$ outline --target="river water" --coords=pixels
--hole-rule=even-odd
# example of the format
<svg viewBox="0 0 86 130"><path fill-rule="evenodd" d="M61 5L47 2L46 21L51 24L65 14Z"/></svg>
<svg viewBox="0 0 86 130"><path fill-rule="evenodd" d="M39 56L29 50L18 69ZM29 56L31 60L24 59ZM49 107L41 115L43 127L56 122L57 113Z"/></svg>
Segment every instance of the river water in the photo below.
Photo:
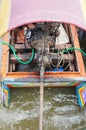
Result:
<svg viewBox="0 0 86 130"><path fill-rule="evenodd" d="M82 108L79 107L77 101L76 93L75 92L75 88L68 87L70 88L45 88L44 91L44 111L43 118L44 116L43 125L43 130L86 130L86 106ZM3 107L1 104L1 96L0 99L0 130L40 130L38 129L39 125L39 88L24 88L19 89L16 88L11 90L11 100L10 104L8 108Z"/></svg>
<svg viewBox="0 0 86 130"><path fill-rule="evenodd" d="M75 88L68 87L70 88L45 88L44 91L44 104L43 123L43 130L86 130L86 106L82 108L80 108L77 102L76 91L75 93ZM2 104L2 90L0 86L0 130L39 130L39 111L40 107L39 100L39 88L30 88L12 89L11 92L11 100L10 104L8 108L3 107ZM86 58L84 58L85 62L86 60L85 60ZM1 48L0 50L1 52ZM0 62L1 64L1 60Z"/></svg>

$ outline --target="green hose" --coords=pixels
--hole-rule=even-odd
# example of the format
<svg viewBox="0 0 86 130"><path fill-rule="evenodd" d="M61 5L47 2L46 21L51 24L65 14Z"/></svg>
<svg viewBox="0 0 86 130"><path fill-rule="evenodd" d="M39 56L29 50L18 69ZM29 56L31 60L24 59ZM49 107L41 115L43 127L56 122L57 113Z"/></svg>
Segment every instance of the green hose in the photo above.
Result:
<svg viewBox="0 0 86 130"><path fill-rule="evenodd" d="M2 44L8 45L12 51L14 55L14 56L18 62L24 65L27 64L31 63L34 58L35 52L34 53L34 48L32 48L32 54L31 58L27 61L23 62L25 61L20 60L16 53L16 51L14 47L10 44L9 44L6 42L2 42Z"/></svg>
<svg viewBox="0 0 86 130"><path fill-rule="evenodd" d="M32 54L31 58L27 61L23 62L25 61L20 60L16 53L16 51L14 47L10 44L9 44L6 42L2 42L2 44L8 45L12 51L14 55L14 56L18 62L25 65L26 64L27 64L31 63L34 58L35 52L34 53L34 48L32 48ZM65 53L69 51L76 50L80 51L85 57L86 55L86 53L82 50L79 48L78 48L73 47L69 48L66 50L62 50L64 51L59 53Z"/></svg>
<svg viewBox="0 0 86 130"><path fill-rule="evenodd" d="M74 50L76 50L80 51L83 55L84 56L86 56L86 53L82 50L79 48L72 47L70 48L66 49L68 50L63 50L63 53Z"/></svg>

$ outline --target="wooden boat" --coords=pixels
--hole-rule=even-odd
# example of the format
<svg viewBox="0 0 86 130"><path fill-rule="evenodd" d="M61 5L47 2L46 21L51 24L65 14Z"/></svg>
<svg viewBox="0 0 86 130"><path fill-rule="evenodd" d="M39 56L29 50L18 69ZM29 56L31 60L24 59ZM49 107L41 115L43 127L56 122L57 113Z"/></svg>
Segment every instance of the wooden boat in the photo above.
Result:
<svg viewBox="0 0 86 130"><path fill-rule="evenodd" d="M52 22L43 23L45 22L38 23L40 22L36 23L35 24L36 28L32 30L36 31L34 35L32 33L32 37L30 37L30 39L25 36L24 36L26 29L29 25L25 25L21 27L19 27L7 33L4 37L3 51L2 62L2 75L3 95L3 104L8 107L10 96L10 88L19 87L38 87L40 86L40 82L43 82L45 88L46 87L64 87L71 86L75 87L80 86L85 86L86 76L85 68L84 65L81 52L80 51L80 45L76 28L74 25L64 24L60 23L63 28L64 28L63 33L65 29L65 33L61 34L60 24L58 28L59 32L59 33L58 37L60 42L63 42L63 38L64 39L64 43L63 44L56 43L56 38L54 42L53 37L54 36L48 35L46 33L45 37L43 32L42 37L36 36L39 32L41 33L45 30L40 31L40 30L47 25L49 29L49 34L50 32L50 27ZM13 55L13 52L6 43L8 43L16 49L17 53L17 55L22 62L26 63L28 59L30 59L32 52L31 48L34 48L35 54L31 63L25 64L21 64L16 58L14 53ZM55 26L56 27L58 23L54 22ZM41 60L41 54L43 57ZM42 46L44 43L44 48ZM43 65L42 67L42 63L43 61ZM83 100L83 104L84 106L84 102ZM50 46L48 45L51 44ZM42 52L44 49L43 53Z"/></svg>
<svg viewBox="0 0 86 130"><path fill-rule="evenodd" d="M45 83L44 84L44 86L52 86L50 87L59 86L82 86L83 89L78 89L79 96L78 97L80 106L83 106L85 104L86 86L85 88L86 76L82 56L80 52L78 51L84 52L81 51L79 42L75 25L76 25L86 30L86 13L85 11L86 7L86 3L85 1L77 0L74 2L72 0L56 1L57 0L51 1L47 1L33 0L30 2L26 0L23 1L19 0L2 0L1 4L0 13L0 36L4 35L2 63L2 75L3 97L3 104L7 107L9 103L10 91L10 87L34 87L39 86L39 82ZM18 62L23 62L23 64L26 64L25 61L30 58L31 64L29 64L29 69L27 69L21 70L17 68L21 66ZM41 38L36 39L38 38L37 37L35 33L35 38L31 38L31 36L34 36L34 28L35 24L36 26L35 30L37 31L37 25L38 27L41 33ZM53 25L54 28L50 27L53 26L48 24L50 23L57 23L57 25ZM33 69L34 67L35 64L38 65L37 69ZM16 58L13 57L12 51L13 51ZM15 48L17 51L18 56L16 56ZM22 65L24 69L27 66L23 65ZM64 23L70 23L70 25L66 24ZM30 27L32 23L32 27L30 29ZM33 53L35 53L35 58L33 54ZM42 29L43 30L40 30L40 26ZM43 26L44 26L44 30L42 27ZM24 62L21 60L24 59ZM6 34L4 33L9 32ZM11 50L9 48L10 46ZM63 5L64 2L64 7ZM49 30L51 29L52 31ZM38 31L37 34L38 36ZM50 32L51 34L48 33ZM33 68L32 67L33 64Z"/></svg>
<svg viewBox="0 0 86 130"><path fill-rule="evenodd" d="M79 104L82 108L86 103L86 74L82 56L83 53L86 57L86 53L81 50L77 32L76 25L86 30L86 0L75 0L77 1L69 0L47 0L49 1L41 0L30 0L23 0L25 1L17 0L2 0L0 4L1 4L0 9L0 36L4 35L2 44L3 44L2 67L2 76L3 100L3 105L7 107L10 101L10 88L19 87L17 88L24 87L22 88L29 87L36 87L40 86L40 113L39 130L42 130L43 116L43 87L64 87L69 86L76 87L76 91Z"/></svg>

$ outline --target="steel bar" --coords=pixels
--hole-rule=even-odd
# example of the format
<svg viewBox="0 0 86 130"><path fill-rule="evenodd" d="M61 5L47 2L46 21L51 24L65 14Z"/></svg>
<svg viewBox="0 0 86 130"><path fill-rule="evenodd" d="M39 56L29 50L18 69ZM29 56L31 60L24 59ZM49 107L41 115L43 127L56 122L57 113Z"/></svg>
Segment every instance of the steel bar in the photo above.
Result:
<svg viewBox="0 0 86 130"><path fill-rule="evenodd" d="M43 85L44 87L43 82L40 82L40 117L39 126L39 130L42 130L43 128L43 98L44 89Z"/></svg>

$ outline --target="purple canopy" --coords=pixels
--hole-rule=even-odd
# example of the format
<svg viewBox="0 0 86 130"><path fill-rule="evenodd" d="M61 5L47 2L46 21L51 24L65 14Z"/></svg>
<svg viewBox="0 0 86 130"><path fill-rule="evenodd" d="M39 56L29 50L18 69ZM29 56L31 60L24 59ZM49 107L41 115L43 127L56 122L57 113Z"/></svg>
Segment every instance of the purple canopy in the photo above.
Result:
<svg viewBox="0 0 86 130"><path fill-rule="evenodd" d="M86 0L52 0L18 0L2 0L0 8L0 35L2 35L9 30L10 30L21 25L28 23L40 21L52 21L63 22L73 24L78 26L86 30Z"/></svg>

